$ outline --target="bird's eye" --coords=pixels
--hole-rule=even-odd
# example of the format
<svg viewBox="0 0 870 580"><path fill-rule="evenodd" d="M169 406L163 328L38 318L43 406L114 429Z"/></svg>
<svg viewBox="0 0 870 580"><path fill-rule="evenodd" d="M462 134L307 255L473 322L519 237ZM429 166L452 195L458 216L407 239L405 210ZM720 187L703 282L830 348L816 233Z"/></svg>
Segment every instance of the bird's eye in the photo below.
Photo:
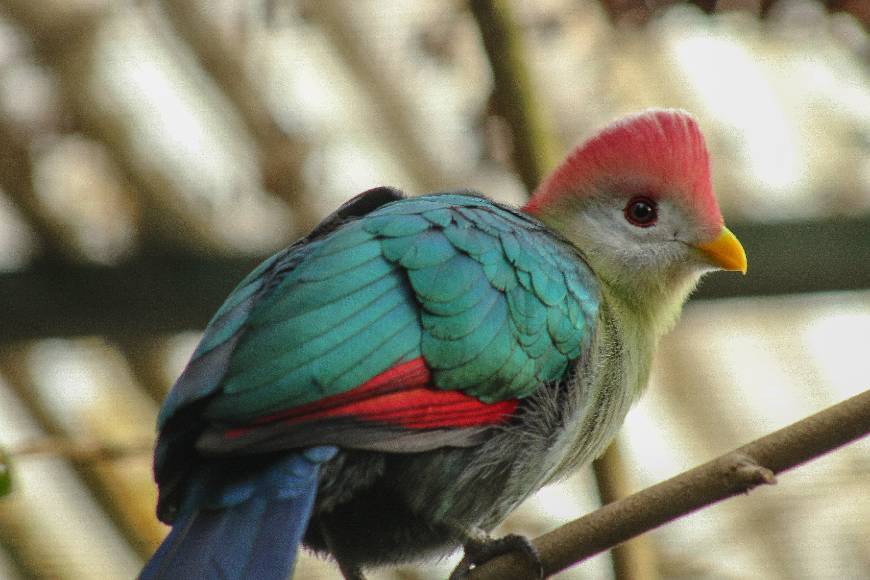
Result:
<svg viewBox="0 0 870 580"><path fill-rule="evenodd" d="M634 197L629 201L624 210L625 218L632 224L639 227L649 227L655 224L658 218L657 205L654 201L646 197Z"/></svg>

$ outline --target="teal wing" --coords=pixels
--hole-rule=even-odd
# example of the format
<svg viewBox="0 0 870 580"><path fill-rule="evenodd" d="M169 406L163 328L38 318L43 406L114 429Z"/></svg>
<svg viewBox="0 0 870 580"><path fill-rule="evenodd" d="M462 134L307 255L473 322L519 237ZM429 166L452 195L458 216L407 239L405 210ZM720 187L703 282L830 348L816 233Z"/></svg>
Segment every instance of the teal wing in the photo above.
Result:
<svg viewBox="0 0 870 580"><path fill-rule="evenodd" d="M405 199L400 191L387 187L378 187L362 193L349 200L325 219L306 236L263 262L240 282L212 318L205 330L202 338L184 371L175 384L161 407L158 424L162 431L169 420L181 410L201 403L218 395L240 338L251 330L253 309L263 310L262 297L272 295L276 285L306 259L310 247L344 225L386 204Z"/></svg>
<svg viewBox="0 0 870 580"><path fill-rule="evenodd" d="M154 468L160 485L160 517L169 522L196 460L193 447L206 454L255 453L325 444L395 451L425 450L445 445L472 445L480 440L481 428L508 420L521 400L543 386L561 381L572 362L582 356L594 334L600 297L596 279L578 252L528 216L466 193L399 199L399 193L382 187L350 201L306 238L267 260L240 283L207 327L201 343L162 407Z"/></svg>
<svg viewBox="0 0 870 580"><path fill-rule="evenodd" d="M293 264L251 308L245 321L246 330L233 346L220 382L219 393L210 400L204 414L209 421L237 424L334 399L401 364L422 358L430 372L434 389L461 391L486 403L525 398L543 384L560 380L572 361L580 357L593 332L600 298L594 275L574 249L532 219L482 198L460 193L419 197L387 204L280 259ZM206 337L204 343L213 349L233 331L229 329ZM247 299L244 284L228 302L230 309Z"/></svg>
<svg viewBox="0 0 870 580"><path fill-rule="evenodd" d="M561 379L572 360L579 358L592 333L600 298L597 281L575 249L555 237L538 222L481 198L453 195L421 198L413 215L416 231L404 231L394 224L405 224L408 209L404 204L389 206L365 221L364 228L381 237L384 256L404 270L420 308L421 354L432 370L435 386L444 389L459 389L486 402L526 397L541 385Z"/></svg>

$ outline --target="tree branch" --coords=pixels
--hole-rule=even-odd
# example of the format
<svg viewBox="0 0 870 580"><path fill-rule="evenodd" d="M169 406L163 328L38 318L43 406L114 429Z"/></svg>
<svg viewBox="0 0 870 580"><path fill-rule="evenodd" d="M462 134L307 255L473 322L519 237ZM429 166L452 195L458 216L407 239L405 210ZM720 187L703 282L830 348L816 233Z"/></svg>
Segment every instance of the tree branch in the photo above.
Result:
<svg viewBox="0 0 870 580"><path fill-rule="evenodd" d="M546 575L551 575L638 535L700 509L741 493L745 493L758 485L776 483L775 475L820 456L870 433L870 389L847 400L750 443L711 461L621 500L606 505L598 510L539 537L533 541L540 553ZM488 562L472 571L471 578L477 580L505 578L534 578L521 555L509 554Z"/></svg>
<svg viewBox="0 0 870 580"><path fill-rule="evenodd" d="M104 405L114 411L110 418L96 408L90 413L81 413L73 409L64 410L64 417L59 416L60 411L48 403L44 391L38 388L36 376L28 363L28 345L19 345L0 348L0 372L14 395L21 401L46 437L25 442L4 451L13 463L28 455L51 454L69 459L76 473L91 491L95 499L137 553L144 558L150 556L165 533L164 529L154 518L151 506L140 501L144 489L152 489L149 474L144 470L137 472L131 465L100 460L115 459L128 454L124 450L138 448L147 453L148 447L145 442L151 439L151 429L134 420L143 416L131 414L124 403L125 388L122 382L113 381L113 387L105 391ZM136 440L120 442L109 441L109 430L112 423L127 424L126 437L136 434Z"/></svg>
<svg viewBox="0 0 870 580"><path fill-rule="evenodd" d="M44 256L60 259L79 259L83 257L74 244L69 243L63 225L50 217L40 201L33 185L34 177L34 165L30 147L32 136L24 129L16 129L12 120L7 118L0 118L0 186L6 195L15 201L17 208L37 235L38 241Z"/></svg>
<svg viewBox="0 0 870 580"><path fill-rule="evenodd" d="M511 15L508 2L501 0L471 0L469 6L479 28L484 47L488 56L493 76L493 94L498 113L504 117L511 129L513 141L513 160L521 179L529 192L534 191L548 171L556 164L558 147L551 131L547 128L544 115L537 102L524 57L524 49L520 32Z"/></svg>
<svg viewBox="0 0 870 580"><path fill-rule="evenodd" d="M658 578L657 553L653 540L648 536L640 536L613 548L610 553L615 578L619 580L653 580ZM595 476L600 498L602 504L608 504L630 495L629 479L624 457L623 446L619 437L611 442L607 449L592 465Z"/></svg>
<svg viewBox="0 0 870 580"><path fill-rule="evenodd" d="M153 453L154 443L153 439L136 443L110 444L85 437L46 436L26 441L15 446L5 449L0 456L0 466L13 460L18 461L25 457L42 456L60 457L75 463L87 463L96 461L111 460L134 456L148 456Z"/></svg>

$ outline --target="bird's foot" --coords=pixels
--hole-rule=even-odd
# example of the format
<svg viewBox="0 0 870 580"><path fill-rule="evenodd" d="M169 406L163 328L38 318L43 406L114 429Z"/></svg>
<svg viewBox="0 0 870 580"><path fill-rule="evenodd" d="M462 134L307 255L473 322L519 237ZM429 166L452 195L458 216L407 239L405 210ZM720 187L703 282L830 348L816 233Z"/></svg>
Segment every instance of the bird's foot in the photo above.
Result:
<svg viewBox="0 0 870 580"><path fill-rule="evenodd" d="M464 555L462 559L450 575L449 580L466 580L472 569L496 557L512 552L519 552L523 554L537 573L537 577L541 580L544 578L544 568L537 549L527 537L520 535L512 534L499 538L492 538L482 532L477 535L468 539L464 545Z"/></svg>

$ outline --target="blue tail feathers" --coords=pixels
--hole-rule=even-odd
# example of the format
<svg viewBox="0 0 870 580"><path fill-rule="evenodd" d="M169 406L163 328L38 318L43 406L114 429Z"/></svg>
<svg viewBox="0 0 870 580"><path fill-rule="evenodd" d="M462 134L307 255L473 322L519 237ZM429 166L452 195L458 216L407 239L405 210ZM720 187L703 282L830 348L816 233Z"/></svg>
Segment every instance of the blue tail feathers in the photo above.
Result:
<svg viewBox="0 0 870 580"><path fill-rule="evenodd" d="M191 483L183 508L173 524L173 529L141 572L140 580L221 578L231 580L248 578L286 580L293 570L298 549L306 530L316 495L320 464L332 458L338 450L334 446L323 446L313 448L272 461L257 471L242 475L221 470L203 469Z"/></svg>

